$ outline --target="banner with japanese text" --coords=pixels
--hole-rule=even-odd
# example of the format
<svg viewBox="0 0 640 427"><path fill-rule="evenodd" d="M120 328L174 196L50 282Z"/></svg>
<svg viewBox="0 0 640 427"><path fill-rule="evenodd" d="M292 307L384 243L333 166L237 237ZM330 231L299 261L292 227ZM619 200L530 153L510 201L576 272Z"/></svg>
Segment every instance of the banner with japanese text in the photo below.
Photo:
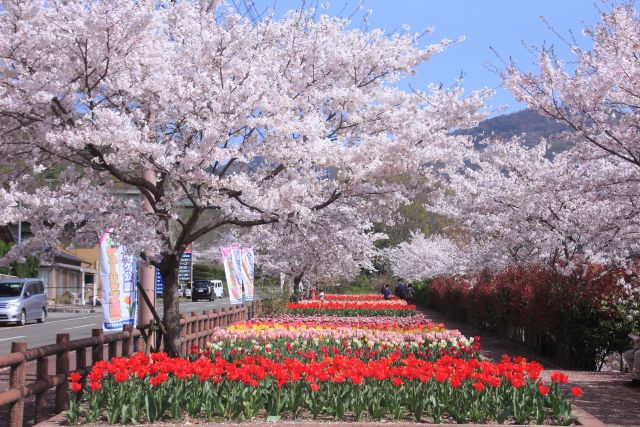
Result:
<svg viewBox="0 0 640 427"><path fill-rule="evenodd" d="M242 280L239 266L240 265L239 247L221 247L222 262L224 267L230 301L231 304L242 304Z"/></svg>
<svg viewBox="0 0 640 427"><path fill-rule="evenodd" d="M137 268L137 257L125 254L125 248L112 240L109 229L99 238L101 294L103 317L103 331L121 331L125 324L134 324L135 320L137 300L136 284Z"/></svg>
<svg viewBox="0 0 640 427"><path fill-rule="evenodd" d="M254 253L252 247L241 247L241 268L243 289L245 294L245 299L248 301L253 301L254 297Z"/></svg>

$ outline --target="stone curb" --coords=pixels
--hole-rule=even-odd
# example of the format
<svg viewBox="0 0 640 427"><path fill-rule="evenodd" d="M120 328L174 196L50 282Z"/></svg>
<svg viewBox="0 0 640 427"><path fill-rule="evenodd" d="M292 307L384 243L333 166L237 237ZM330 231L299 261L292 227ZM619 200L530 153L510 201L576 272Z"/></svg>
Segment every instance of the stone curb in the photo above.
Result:
<svg viewBox="0 0 640 427"><path fill-rule="evenodd" d="M66 416L62 414L58 414L44 421L34 425L34 427L56 427L68 425L68 421Z"/></svg>
<svg viewBox="0 0 640 427"><path fill-rule="evenodd" d="M418 426L431 427L440 427L447 424L437 424L415 423L400 422L396 423L392 422L347 422L331 421L327 422L307 421L295 420L297 421L289 421L273 423L269 423L265 422L259 423L248 422L244 423L215 423L217 424L206 423L198 424L194 423L190 424L205 427L231 426L242 427L271 427L279 425L292 425L304 427L320 427L330 425L345 425L349 427L370 427L379 425L393 427L414 427ZM604 423L591 414L579 407L573 405L572 412L577 419L577 425L588 427L607 427ZM69 425L66 416L59 414L43 422L37 424L33 427L57 427ZM455 425L459 427L496 427L496 424L449 424L451 426ZM174 426L179 425L176 423L156 423L152 425ZM545 425L536 425L539 427L553 427Z"/></svg>
<svg viewBox="0 0 640 427"><path fill-rule="evenodd" d="M603 427L607 425L585 410L579 407L574 404L572 408L572 414L577 418L577 422L581 425L587 427Z"/></svg>

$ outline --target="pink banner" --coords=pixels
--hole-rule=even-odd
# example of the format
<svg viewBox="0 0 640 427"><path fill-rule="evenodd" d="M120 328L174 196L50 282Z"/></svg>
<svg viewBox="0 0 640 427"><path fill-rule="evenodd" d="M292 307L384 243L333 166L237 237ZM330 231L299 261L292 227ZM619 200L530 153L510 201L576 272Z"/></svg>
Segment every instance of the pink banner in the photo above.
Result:
<svg viewBox="0 0 640 427"><path fill-rule="evenodd" d="M231 304L242 304L242 281L241 276L236 270L235 265L236 263L233 256L234 252L239 250L239 248L231 247L221 247L222 262L224 266L230 301Z"/></svg>

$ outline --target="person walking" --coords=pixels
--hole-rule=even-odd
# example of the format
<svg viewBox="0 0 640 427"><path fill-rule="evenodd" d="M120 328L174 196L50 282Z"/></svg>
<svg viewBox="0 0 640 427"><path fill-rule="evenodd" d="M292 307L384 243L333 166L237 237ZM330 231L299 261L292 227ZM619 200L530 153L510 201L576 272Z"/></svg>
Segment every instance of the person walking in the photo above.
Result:
<svg viewBox="0 0 640 427"><path fill-rule="evenodd" d="M407 286L404 282L400 282L396 287L396 296L400 298L401 299L406 299Z"/></svg>
<svg viewBox="0 0 640 427"><path fill-rule="evenodd" d="M412 303L413 303L415 295L415 291L412 285L413 284L409 284L406 291L406 298L407 302Z"/></svg>
<svg viewBox="0 0 640 427"><path fill-rule="evenodd" d="M383 291L383 295L385 300L389 300L391 295L391 291L389 286L388 284L384 286Z"/></svg>

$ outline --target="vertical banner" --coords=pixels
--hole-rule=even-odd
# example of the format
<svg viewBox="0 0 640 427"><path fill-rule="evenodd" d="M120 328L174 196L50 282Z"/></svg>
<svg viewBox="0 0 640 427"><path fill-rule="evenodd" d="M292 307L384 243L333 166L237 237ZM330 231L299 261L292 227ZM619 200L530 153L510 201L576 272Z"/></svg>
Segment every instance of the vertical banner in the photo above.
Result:
<svg viewBox="0 0 640 427"><path fill-rule="evenodd" d="M233 249L232 247L221 247L222 262L224 266L230 301L231 304L242 304L242 297L241 280L235 271L233 257L232 255Z"/></svg>
<svg viewBox="0 0 640 427"><path fill-rule="evenodd" d="M242 295L242 283L243 279L242 274L242 253L241 246L237 245L233 245L231 248L231 255L233 267L233 272L235 276L235 280L240 290L240 294Z"/></svg>
<svg viewBox="0 0 640 427"><path fill-rule="evenodd" d="M99 238L101 294L103 317L103 330L108 331L121 331L124 324L134 324L136 311L136 284L137 268L136 257L126 255L123 246L119 245L112 240L109 229Z"/></svg>
<svg viewBox="0 0 640 427"><path fill-rule="evenodd" d="M285 274L282 272L280 272L280 290L283 291L284 289L285 278Z"/></svg>
<svg viewBox="0 0 640 427"><path fill-rule="evenodd" d="M252 247L241 247L241 260L242 280L243 288L245 295L245 299L248 301L253 301L254 297L254 253Z"/></svg>

